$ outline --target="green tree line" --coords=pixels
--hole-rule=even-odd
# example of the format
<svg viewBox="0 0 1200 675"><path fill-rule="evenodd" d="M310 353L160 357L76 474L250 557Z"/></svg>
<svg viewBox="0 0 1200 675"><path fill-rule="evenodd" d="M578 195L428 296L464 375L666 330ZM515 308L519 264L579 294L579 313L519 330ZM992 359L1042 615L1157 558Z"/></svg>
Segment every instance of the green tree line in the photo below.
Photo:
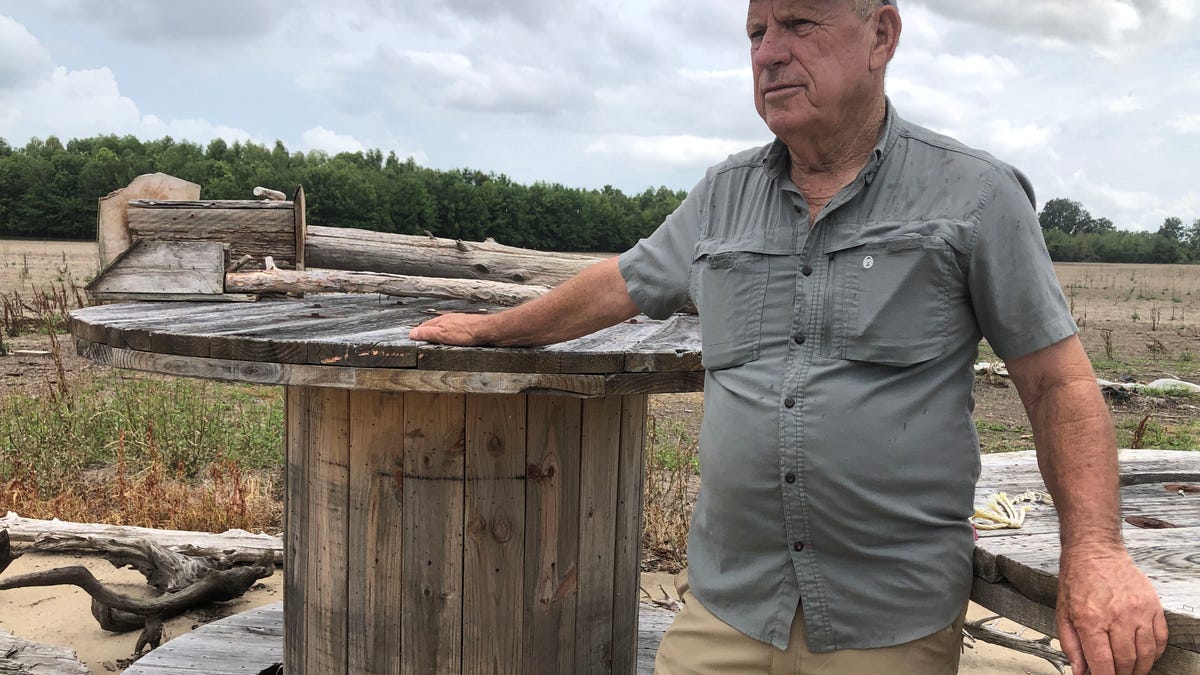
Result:
<svg viewBox="0 0 1200 675"><path fill-rule="evenodd" d="M468 169L445 171L426 168L377 150L339 154L291 152L279 141L271 148L256 144L213 140L206 147L168 137L151 141L109 135L61 142L57 137L31 140L24 148L14 148L0 138L0 237L91 239L96 236L97 199L127 184L140 173L163 172L201 185L204 199L250 199L252 188L259 185L291 193L299 185L305 186L309 224L408 234L430 234L473 241L491 237L504 244L548 250L621 252L654 230L680 203L687 193L661 187L630 196L612 187L588 190L547 183L519 184L504 175Z"/></svg>
<svg viewBox="0 0 1200 675"><path fill-rule="evenodd" d="M547 250L623 251L654 230L687 194L662 187L631 196L609 186L592 191L548 183L519 184L505 175L469 169L446 171L431 169L377 150L349 153L291 152L278 140L273 147L217 139L204 146L167 137L150 141L107 135L61 142L56 136L33 140L16 149L0 138L0 237L94 239L97 199L142 174L160 171L200 184L205 199L245 199L260 185L289 192L304 184L308 198L308 219L311 224L476 240L492 237L504 244ZM1187 226L1179 217L1168 218L1157 232L1122 231L1108 218L1095 218L1077 202L1059 197L1048 201L1038 216L1051 257L1057 261L1169 263L1200 262L1200 217Z"/></svg>
<svg viewBox="0 0 1200 675"><path fill-rule="evenodd" d="M1048 200L1039 214L1039 220L1048 249L1053 260L1061 262L1168 263L1200 263L1200 217L1187 226L1180 217L1167 217L1156 232L1118 230L1113 222L1107 218L1095 218L1078 202L1063 198Z"/></svg>

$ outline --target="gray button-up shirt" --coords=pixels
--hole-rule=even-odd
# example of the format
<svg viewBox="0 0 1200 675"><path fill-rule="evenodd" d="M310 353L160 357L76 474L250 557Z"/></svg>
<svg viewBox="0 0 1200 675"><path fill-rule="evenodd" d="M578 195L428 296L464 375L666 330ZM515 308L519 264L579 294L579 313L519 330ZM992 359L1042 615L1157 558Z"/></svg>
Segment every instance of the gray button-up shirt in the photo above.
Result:
<svg viewBox="0 0 1200 675"><path fill-rule="evenodd" d="M968 599L971 578L973 493L980 466L972 399L973 368L981 336L1006 360L1068 338L1076 329L1046 253L1028 181L1014 169L985 154L898 118L890 106L881 140L857 179L835 196L810 230L808 204L788 177L788 152L781 142L741 153L714 167L659 229L620 257L620 269L634 302L651 317L663 317L692 299L699 308L706 379L700 446L701 487L689 537L689 578L694 595L716 616L749 636L786 649L791 621L802 599L809 648L817 652L901 644L949 626Z"/></svg>

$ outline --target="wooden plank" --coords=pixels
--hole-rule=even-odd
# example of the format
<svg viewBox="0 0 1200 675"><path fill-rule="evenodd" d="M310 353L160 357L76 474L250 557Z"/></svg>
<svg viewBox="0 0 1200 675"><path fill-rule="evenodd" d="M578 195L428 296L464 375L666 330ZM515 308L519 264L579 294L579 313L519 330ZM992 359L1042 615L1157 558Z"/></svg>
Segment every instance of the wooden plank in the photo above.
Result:
<svg viewBox="0 0 1200 675"><path fill-rule="evenodd" d="M304 188L301 184L296 190L293 197L294 236L296 256L295 263L295 269L300 270L306 269L305 243L307 236L306 203Z"/></svg>
<svg viewBox="0 0 1200 675"><path fill-rule="evenodd" d="M401 627L402 673L452 673L461 671L462 656L464 501L465 455L465 396L461 394L408 394L405 401L404 470L402 514L405 546L401 556L405 579L402 604L407 616Z"/></svg>
<svg viewBox="0 0 1200 675"><path fill-rule="evenodd" d="M99 294L144 294L167 293L178 295L221 295L224 291L225 265L225 250L222 244L214 242L179 242L139 240L124 251L85 288L93 298Z"/></svg>
<svg viewBox="0 0 1200 675"><path fill-rule="evenodd" d="M300 495L309 502L309 519L301 532L308 537L302 543L308 550L307 586L305 607L306 639L304 651L304 673L345 673L348 642L348 572L349 434L349 391L320 388L309 393L307 413L309 417L308 486Z"/></svg>
<svg viewBox="0 0 1200 675"><path fill-rule="evenodd" d="M309 400L316 390L306 387L287 387L285 397L285 437L286 455L284 509L285 548L284 581L287 604L285 608L285 642L287 647L286 660L290 663L304 663L304 650L307 640L305 609L309 602L308 586L309 570L307 551L307 536L304 530L310 520L310 501L302 497L307 489L310 444L308 440L312 419L309 414L310 405Z"/></svg>
<svg viewBox="0 0 1200 675"><path fill-rule="evenodd" d="M640 394L622 397L617 486L617 497L615 509L615 547L613 598L613 654L612 673L629 673L635 670L637 658L637 629L641 547L645 428L648 406L648 395Z"/></svg>
<svg viewBox="0 0 1200 675"><path fill-rule="evenodd" d="M514 373L486 373L434 372L415 370L301 365L162 355L133 350L116 349L77 338L76 345L79 354L95 362L120 368L178 376L273 385L311 386L386 391L411 391L457 393L509 394L550 392L582 397L602 395L604 389L603 378L599 376L579 375L529 375Z"/></svg>
<svg viewBox="0 0 1200 675"><path fill-rule="evenodd" d="M582 403L578 400L564 397L529 395L527 405L527 452L528 462L526 514L524 653L528 675L553 675L573 672L575 665L575 621L577 601L580 510L579 492Z"/></svg>
<svg viewBox="0 0 1200 675"><path fill-rule="evenodd" d="M991 583L976 577L973 581L970 599L988 610L1048 636L1058 637L1056 614L1054 608L1033 601L1023 595L1009 584L1003 582Z"/></svg>
<svg viewBox="0 0 1200 675"><path fill-rule="evenodd" d="M297 259L295 219L292 202L157 202L135 201L129 203L128 222L131 235L136 239L212 241L228 244L231 258L236 259L247 254L256 258L247 267L253 269L262 269L265 256L272 256L279 267L294 269Z"/></svg>
<svg viewBox="0 0 1200 675"><path fill-rule="evenodd" d="M466 402L466 484L465 497L466 519L463 571L463 674L524 673L523 628L526 434L526 403L524 395L496 396L469 395Z"/></svg>
<svg viewBox="0 0 1200 675"><path fill-rule="evenodd" d="M348 567L349 587L349 639L348 672L353 673L386 673L401 672L400 638L403 621L402 561L403 549L402 488L403 480L404 395L395 393L356 391L350 393L350 467Z"/></svg>
<svg viewBox="0 0 1200 675"><path fill-rule="evenodd" d="M132 200L149 199L199 199L201 186L193 183L161 173L139 175L127 186L99 199L98 208L98 246L101 268L105 267L131 245L132 241L128 226L127 214L129 204Z"/></svg>
<svg viewBox="0 0 1200 675"><path fill-rule="evenodd" d="M618 471L620 451L622 401L620 397L584 400L582 412L580 546L579 594L576 623L576 666L573 672L579 674L611 672L613 660L613 588L616 536L614 514L616 510Z"/></svg>
<svg viewBox="0 0 1200 675"><path fill-rule="evenodd" d="M273 200L205 200L140 198L130 201L130 208L153 210L196 210L219 211L231 209L257 211L290 211L293 207L293 202Z"/></svg>
<svg viewBox="0 0 1200 675"><path fill-rule="evenodd" d="M156 301L196 302L232 303L243 303L256 302L260 296L241 294L209 294L151 293L98 292L88 294L93 300L108 301L131 302Z"/></svg>

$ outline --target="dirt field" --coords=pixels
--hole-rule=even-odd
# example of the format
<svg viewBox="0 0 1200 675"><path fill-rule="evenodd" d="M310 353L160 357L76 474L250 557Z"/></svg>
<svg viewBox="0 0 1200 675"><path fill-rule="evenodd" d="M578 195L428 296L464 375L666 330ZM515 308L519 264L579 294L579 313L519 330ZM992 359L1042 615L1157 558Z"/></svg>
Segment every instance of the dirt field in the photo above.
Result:
<svg viewBox="0 0 1200 675"><path fill-rule="evenodd" d="M15 240L0 239L0 293L11 293L15 291L24 294L57 281L69 280L84 285L93 278L100 267L96 242Z"/></svg>

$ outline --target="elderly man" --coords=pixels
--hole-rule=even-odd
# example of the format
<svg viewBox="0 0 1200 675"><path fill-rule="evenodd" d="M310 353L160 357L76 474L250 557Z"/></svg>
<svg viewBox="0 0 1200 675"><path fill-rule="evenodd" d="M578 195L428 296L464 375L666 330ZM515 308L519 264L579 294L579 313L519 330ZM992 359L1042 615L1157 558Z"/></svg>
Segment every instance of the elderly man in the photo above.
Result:
<svg viewBox="0 0 1200 675"><path fill-rule="evenodd" d="M692 298L699 309L706 374L704 419L700 442L702 485L689 538L689 573L680 584L687 605L664 637L656 664L659 673L877 673L924 675L957 672L961 627L971 581L973 487L979 471L978 443L972 420L972 368L982 336L1006 362L1031 420L1043 475L1059 511L1062 535L1058 620L1062 646L1079 674L1145 674L1166 644L1166 623L1152 587L1124 550L1120 534L1115 443L1110 420L1041 240L1031 187L1023 175L992 157L900 119L884 95L884 73L901 36L901 19L894 0L750 0L747 23L756 107L777 140L714 166L658 231L618 258L597 264L543 298L494 316L442 316L413 329L412 338L452 344L538 345L574 338L642 313L663 318Z"/></svg>

